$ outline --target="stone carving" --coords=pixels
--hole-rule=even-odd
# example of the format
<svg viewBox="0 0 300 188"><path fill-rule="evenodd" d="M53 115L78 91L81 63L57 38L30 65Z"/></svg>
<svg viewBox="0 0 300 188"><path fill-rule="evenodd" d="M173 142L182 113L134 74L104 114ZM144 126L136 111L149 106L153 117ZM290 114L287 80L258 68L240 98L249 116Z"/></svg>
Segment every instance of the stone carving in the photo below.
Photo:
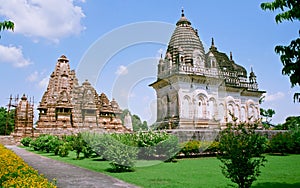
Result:
<svg viewBox="0 0 300 188"><path fill-rule="evenodd" d="M87 129L89 130L104 131L123 132L129 130L124 126L123 126L119 116L122 112L115 100L110 101L104 93L99 96L91 84L86 80L80 86L79 84L74 71L70 70L69 61L66 56L62 55L58 60L54 71L50 77L48 86L38 107L39 112L39 118L37 124L36 132L40 134L45 133L53 133L54 129L57 135L58 130L62 129L61 134L76 132Z"/></svg>

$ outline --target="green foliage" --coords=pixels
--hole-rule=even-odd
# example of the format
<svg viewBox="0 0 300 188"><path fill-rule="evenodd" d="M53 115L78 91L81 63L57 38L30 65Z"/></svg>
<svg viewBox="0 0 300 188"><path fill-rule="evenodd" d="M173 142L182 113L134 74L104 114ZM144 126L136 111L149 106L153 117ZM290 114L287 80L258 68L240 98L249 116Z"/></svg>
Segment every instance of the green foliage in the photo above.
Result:
<svg viewBox="0 0 300 188"><path fill-rule="evenodd" d="M279 9L283 12L276 15L275 19L277 23L280 23L285 20L288 21L300 20L300 10L299 1L297 0L275 0L274 2L262 3L261 4L261 8L264 10L269 10L274 11L278 9Z"/></svg>
<svg viewBox="0 0 300 188"><path fill-rule="evenodd" d="M143 132L140 131L134 134L133 135L134 139L139 149L138 159L151 159L159 157L160 158L164 160L168 160L169 158L167 157L171 157L171 158L177 154L179 150L179 145L177 137L173 135L171 135L165 132L155 132L153 131Z"/></svg>
<svg viewBox="0 0 300 188"><path fill-rule="evenodd" d="M22 138L21 141L20 141L23 146L28 147L29 147L31 142L32 142L32 138L30 137L24 137L26 138Z"/></svg>
<svg viewBox="0 0 300 188"><path fill-rule="evenodd" d="M173 161L173 160L176 156L180 149L179 144L179 140L176 136L172 135L168 135L170 136L166 139L162 141L156 145L156 155L160 157L163 161L168 162Z"/></svg>
<svg viewBox="0 0 300 188"><path fill-rule="evenodd" d="M273 136L269 142L269 150L273 153L281 153L283 155L292 151L293 143L292 137L290 133L289 132L285 132L283 133L279 133Z"/></svg>
<svg viewBox="0 0 300 188"><path fill-rule="evenodd" d="M219 147L220 143L216 141L213 141L208 147L206 151L210 153L215 153L219 152L220 148L219 149L220 145Z"/></svg>
<svg viewBox="0 0 300 188"><path fill-rule="evenodd" d="M300 39L299 37L294 40L287 46L279 45L275 47L275 52L280 54L280 58L283 65L282 74L290 77L291 86L293 87L300 84ZM261 8L264 10L269 10L274 11L279 9L283 12L277 14L275 17L276 23L280 23L284 21L300 21L300 11L299 0L274 0L276 1L261 4ZM300 93L295 93L294 98L294 102L296 101L300 102ZM298 30L300 36L300 29L299 31Z"/></svg>
<svg viewBox="0 0 300 188"><path fill-rule="evenodd" d="M7 109L3 107L0 107L0 135L9 135L10 133L14 131L14 124L15 110L11 110L9 113L9 115ZM7 126L6 128L6 124L7 122Z"/></svg>
<svg viewBox="0 0 300 188"><path fill-rule="evenodd" d="M181 144L181 152L186 155L196 154L199 153L200 143L201 145L200 141L196 140L192 140L192 141L185 142Z"/></svg>
<svg viewBox="0 0 300 188"><path fill-rule="evenodd" d="M169 161L176 155L179 150L178 138L174 135L170 135L164 132L139 132L128 134L105 134L89 133L81 133L84 139L93 149L97 154L110 161L114 171L129 171L133 169L136 159L154 159L158 158L165 161Z"/></svg>
<svg viewBox="0 0 300 188"><path fill-rule="evenodd" d="M278 133L272 137L269 141L268 146L268 151L274 153L279 153L283 155L288 154L299 154L300 152L300 130L298 129L294 129L287 132L284 132Z"/></svg>
<svg viewBox="0 0 300 188"><path fill-rule="evenodd" d="M215 153L219 152L219 142L215 141L211 142L212 141L206 141L190 140L192 141L185 142L181 144L181 148L180 152L187 156L197 154L201 154L199 153L205 152L210 154L211 153Z"/></svg>
<svg viewBox="0 0 300 188"><path fill-rule="evenodd" d="M30 147L31 147L36 151L44 151L48 153L50 152L54 152L56 149L61 143L59 140L60 139L56 136L45 134L46 135L41 135L37 138L36 139L31 141L30 143Z"/></svg>
<svg viewBox="0 0 300 188"><path fill-rule="evenodd" d="M257 178L260 174L260 167L263 166L266 161L265 157L262 155L266 148L266 138L254 132L258 125L245 124L241 124L237 125L228 124L226 129L221 132L219 148L220 148L220 155L218 155L218 159L224 164L221 166L223 175L228 178L233 182L237 184L241 188L248 188Z"/></svg>
<svg viewBox="0 0 300 188"><path fill-rule="evenodd" d="M137 147L129 146L131 145L126 145L126 143L131 143L131 142L120 136L115 134L113 136L109 134L84 133L83 137L89 144L93 144L91 146L95 151L97 154L110 161L110 165L112 166L112 170L115 172L119 172L130 171L133 169L137 155L138 149Z"/></svg>
<svg viewBox="0 0 300 188"><path fill-rule="evenodd" d="M276 125L274 128L276 130L298 130L300 127L300 116L291 116L286 118L285 123Z"/></svg>
<svg viewBox="0 0 300 188"><path fill-rule="evenodd" d="M260 108L260 115L265 118L263 124L263 125L265 129L269 129L270 127L270 122L272 121L271 117L272 118L275 113L276 112L272 109L266 109L266 110L262 108Z"/></svg>
<svg viewBox="0 0 300 188"><path fill-rule="evenodd" d="M81 133L76 134L78 135L74 135L68 136L69 140L69 144L71 149L76 152L76 159L79 159L80 153L84 153L84 156L88 158L92 153L91 149L87 144L87 143L83 138Z"/></svg>
<svg viewBox="0 0 300 188"><path fill-rule="evenodd" d="M293 153L299 154L300 152L300 129L296 129L292 131L291 134L293 142L293 147L292 149Z"/></svg>
<svg viewBox="0 0 300 188"><path fill-rule="evenodd" d="M148 130L148 126L146 121L143 121L143 123L138 115L132 115L130 111L127 109L125 109L120 116L120 120L121 119L123 124L124 124L124 120L126 115L129 113L131 115L133 130L134 131Z"/></svg>
<svg viewBox="0 0 300 188"><path fill-rule="evenodd" d="M58 155L61 157L67 157L69 155L69 151L72 149L69 143L68 142L64 142L63 144L58 146Z"/></svg>
<svg viewBox="0 0 300 188"><path fill-rule="evenodd" d="M14 23L10 21L2 21L4 22L0 22L0 31L5 30L14 30Z"/></svg>

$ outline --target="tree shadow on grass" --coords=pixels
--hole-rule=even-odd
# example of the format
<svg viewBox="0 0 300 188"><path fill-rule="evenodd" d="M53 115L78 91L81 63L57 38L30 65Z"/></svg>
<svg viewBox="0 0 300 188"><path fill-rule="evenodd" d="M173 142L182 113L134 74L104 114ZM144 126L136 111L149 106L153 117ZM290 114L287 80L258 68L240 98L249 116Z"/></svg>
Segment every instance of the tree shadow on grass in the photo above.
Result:
<svg viewBox="0 0 300 188"><path fill-rule="evenodd" d="M269 182L264 182L266 183L259 183L250 187L255 188L299 188L300 186L300 182L298 183L291 184L287 183L270 182Z"/></svg>

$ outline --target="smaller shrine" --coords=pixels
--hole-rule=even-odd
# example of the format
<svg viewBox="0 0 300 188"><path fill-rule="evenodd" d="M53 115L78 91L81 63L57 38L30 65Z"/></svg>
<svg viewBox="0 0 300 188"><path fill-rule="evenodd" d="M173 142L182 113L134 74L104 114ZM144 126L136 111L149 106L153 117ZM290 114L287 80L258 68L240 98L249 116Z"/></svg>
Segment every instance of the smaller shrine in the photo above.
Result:
<svg viewBox="0 0 300 188"><path fill-rule="evenodd" d="M31 104L31 102L27 100L27 98L24 93L19 102L15 107L15 128L13 133L12 134L12 135L16 141L20 141L22 137L31 137L34 135L33 128L33 116L34 118L33 104Z"/></svg>

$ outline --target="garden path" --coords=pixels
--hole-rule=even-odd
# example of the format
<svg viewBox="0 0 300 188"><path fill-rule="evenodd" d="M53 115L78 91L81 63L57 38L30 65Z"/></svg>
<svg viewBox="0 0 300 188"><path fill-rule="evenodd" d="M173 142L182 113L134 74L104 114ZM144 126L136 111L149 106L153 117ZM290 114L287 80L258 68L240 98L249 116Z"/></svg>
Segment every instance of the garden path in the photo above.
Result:
<svg viewBox="0 0 300 188"><path fill-rule="evenodd" d="M11 146L5 146L13 151L24 160L27 164L31 166L42 174L48 179L51 180L55 178L57 183L56 182L57 187L62 188L71 188L75 187L86 188L137 188L137 186L132 185L112 177L106 175L101 173L95 172L68 164L58 161L42 156L33 153L25 150L25 149L9 145Z"/></svg>

